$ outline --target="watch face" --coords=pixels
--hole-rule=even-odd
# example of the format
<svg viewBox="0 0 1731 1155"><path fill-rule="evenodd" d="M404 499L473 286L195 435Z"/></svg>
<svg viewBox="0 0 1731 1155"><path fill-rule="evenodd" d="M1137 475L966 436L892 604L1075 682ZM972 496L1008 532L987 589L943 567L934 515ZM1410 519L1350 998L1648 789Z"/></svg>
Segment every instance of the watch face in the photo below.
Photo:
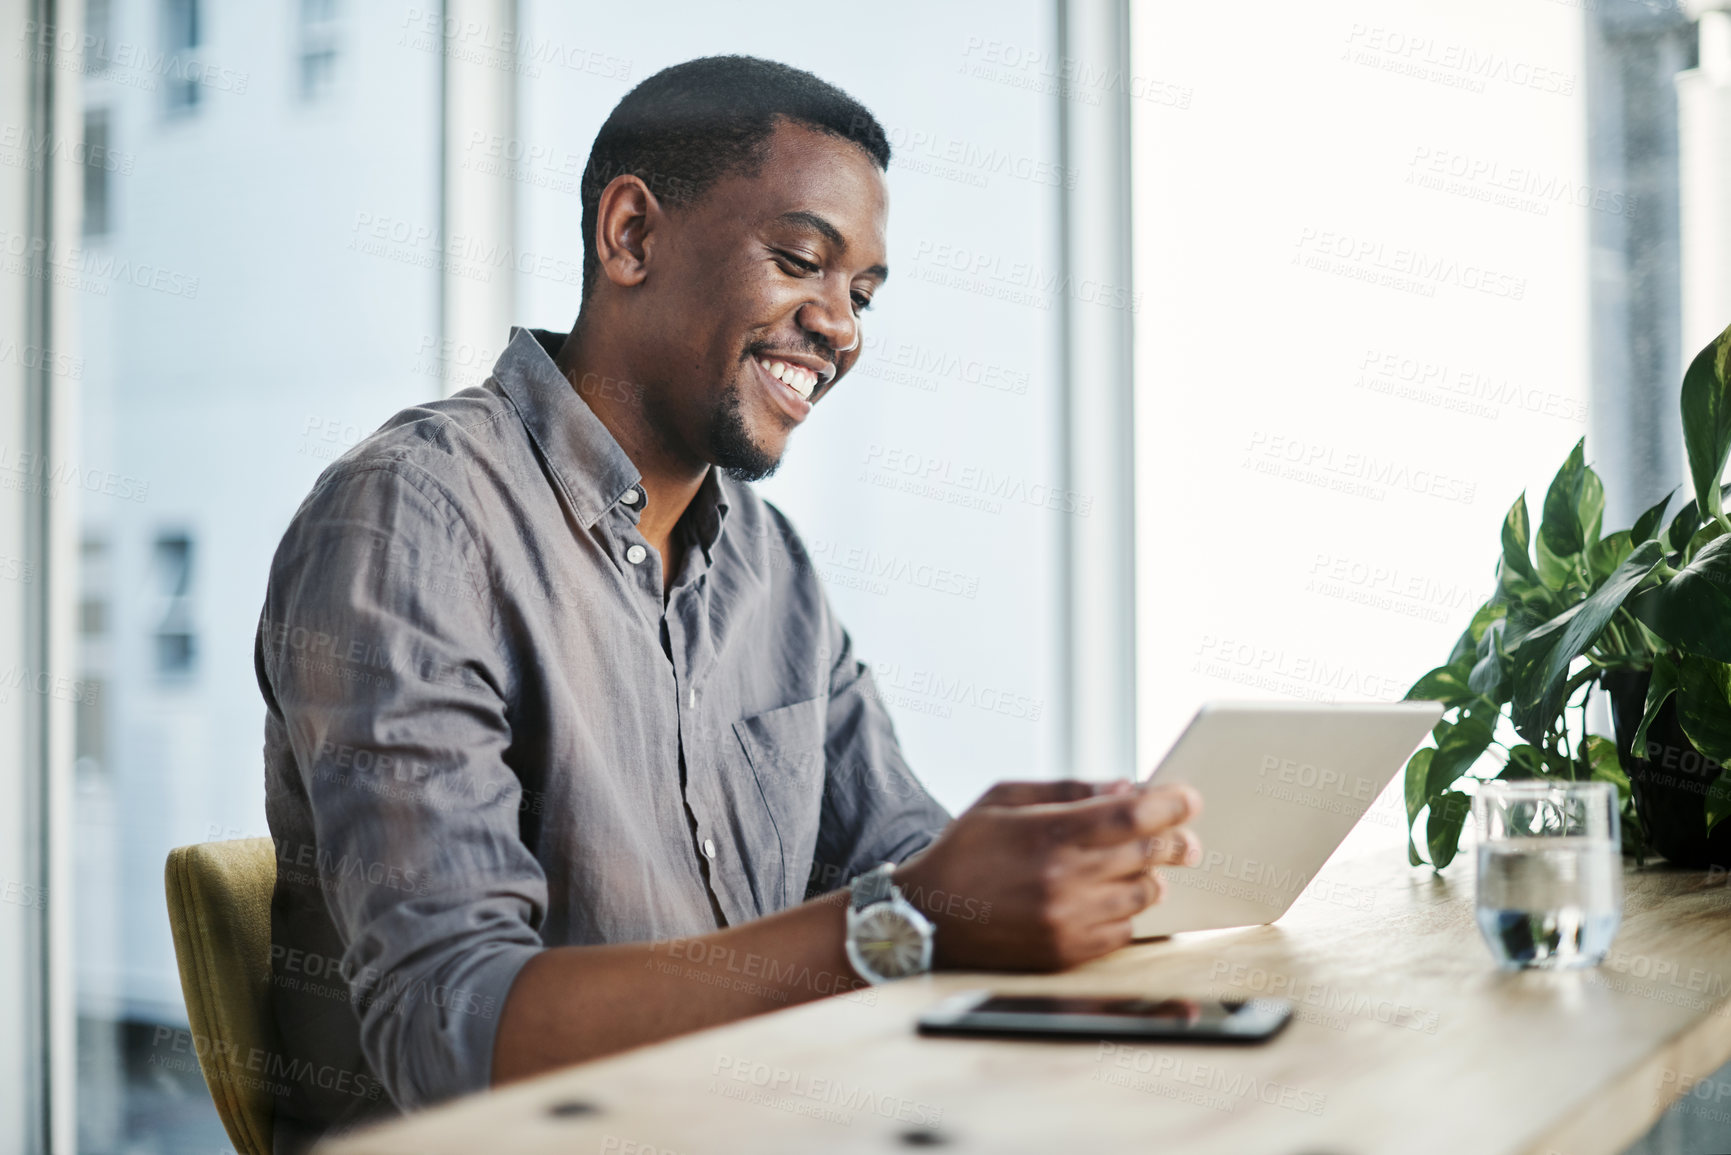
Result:
<svg viewBox="0 0 1731 1155"><path fill-rule="evenodd" d="M856 924L852 937L854 946L863 962L878 975L888 978L904 976L918 972L922 967L925 939L918 927L901 912L886 904L872 908L863 913Z"/></svg>

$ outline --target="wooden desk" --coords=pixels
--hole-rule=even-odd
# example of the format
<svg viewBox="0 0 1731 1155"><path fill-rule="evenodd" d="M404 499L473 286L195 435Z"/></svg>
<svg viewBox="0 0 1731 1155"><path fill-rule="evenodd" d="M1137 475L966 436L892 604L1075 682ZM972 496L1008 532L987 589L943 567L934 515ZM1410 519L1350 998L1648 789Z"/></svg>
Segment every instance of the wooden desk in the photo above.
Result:
<svg viewBox="0 0 1731 1155"><path fill-rule="evenodd" d="M1468 850L1442 878L1408 867L1388 825L1363 824L1284 919L1274 926L1192 935L1133 947L1063 976L937 976L810 1004L560 1072L407 1119L320 1149L332 1155L518 1155L589 1152L629 1155L700 1155L707 1152L884 1152L931 1146L958 1153L1171 1151L1228 1155L1505 1155L1613 1155L1643 1134L1669 1103L1731 1057L1731 890L1725 878L1655 869L1628 873L1624 924L1606 966L1592 973L1506 974L1496 971L1473 923L1473 864ZM917 1013L951 993L985 985L1012 990L1245 996L1268 992L1297 1000L1300 1017L1272 1044L1260 1046L1127 1046L918 1038L912 1027ZM1731 1086L1696 1097L1701 1111L1722 1111L1731 1134Z"/></svg>

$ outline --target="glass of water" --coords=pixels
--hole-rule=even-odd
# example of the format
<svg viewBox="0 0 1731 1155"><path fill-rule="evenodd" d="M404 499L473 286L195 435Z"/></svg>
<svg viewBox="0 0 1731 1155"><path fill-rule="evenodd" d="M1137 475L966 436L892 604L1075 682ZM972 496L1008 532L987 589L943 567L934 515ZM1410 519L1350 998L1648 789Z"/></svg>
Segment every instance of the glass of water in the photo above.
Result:
<svg viewBox="0 0 1731 1155"><path fill-rule="evenodd" d="M1622 919L1623 888L1617 791L1610 783L1525 780L1485 782L1474 797L1473 811L1479 832L1476 919L1493 955L1505 969L1590 967L1598 964L1607 953Z"/></svg>

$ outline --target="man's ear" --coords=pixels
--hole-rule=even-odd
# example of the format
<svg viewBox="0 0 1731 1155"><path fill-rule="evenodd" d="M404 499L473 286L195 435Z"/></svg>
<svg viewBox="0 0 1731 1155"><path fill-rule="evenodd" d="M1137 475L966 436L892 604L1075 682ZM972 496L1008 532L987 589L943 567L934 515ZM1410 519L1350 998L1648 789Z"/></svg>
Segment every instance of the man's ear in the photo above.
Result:
<svg viewBox="0 0 1731 1155"><path fill-rule="evenodd" d="M614 178L603 191L598 202L594 243L601 268L610 282L621 287L636 286L646 279L655 230L664 218L659 201L642 180L634 175L626 174Z"/></svg>

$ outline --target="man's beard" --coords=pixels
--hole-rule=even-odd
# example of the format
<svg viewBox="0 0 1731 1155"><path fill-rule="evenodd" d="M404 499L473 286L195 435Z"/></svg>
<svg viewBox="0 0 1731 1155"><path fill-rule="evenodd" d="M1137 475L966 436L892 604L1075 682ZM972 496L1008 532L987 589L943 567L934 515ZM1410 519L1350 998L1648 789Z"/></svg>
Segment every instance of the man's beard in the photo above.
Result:
<svg viewBox="0 0 1731 1155"><path fill-rule="evenodd" d="M727 386L710 426L709 439L713 463L739 482L755 482L771 476L779 466L780 458L771 455L753 441L744 421L742 397L737 383Z"/></svg>

